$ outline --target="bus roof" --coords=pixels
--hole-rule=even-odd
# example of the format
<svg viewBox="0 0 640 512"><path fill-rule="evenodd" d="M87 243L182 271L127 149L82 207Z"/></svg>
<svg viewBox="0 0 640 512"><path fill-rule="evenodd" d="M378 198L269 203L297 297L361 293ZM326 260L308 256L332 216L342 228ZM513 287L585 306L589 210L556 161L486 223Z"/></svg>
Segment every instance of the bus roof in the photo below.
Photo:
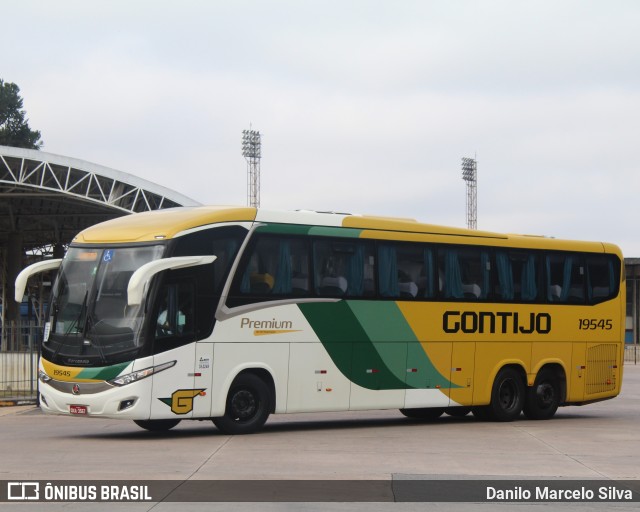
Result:
<svg viewBox="0 0 640 512"><path fill-rule="evenodd" d="M573 250L582 250L590 252L610 252L620 254L620 250L615 245L596 242L581 242L562 240L541 236L502 234L490 232L422 223L412 219L392 218L365 215L301 210L293 211L277 211L235 206L200 206L165 209L125 216L92 226L79 233L72 242L93 244L143 242L175 238L186 231L215 224L233 222L251 222L348 228L360 230L360 237L371 238L376 237L375 232L383 231L388 233L385 239L416 240L434 237L441 241L446 238L455 243L485 244L505 246Z"/></svg>
<svg viewBox="0 0 640 512"><path fill-rule="evenodd" d="M125 216L97 224L80 232L72 241L78 243L112 243L145 242L173 238L181 232L198 227L225 222L252 222L256 215L256 208L223 206L204 206L200 207L185 207L164 209Z"/></svg>

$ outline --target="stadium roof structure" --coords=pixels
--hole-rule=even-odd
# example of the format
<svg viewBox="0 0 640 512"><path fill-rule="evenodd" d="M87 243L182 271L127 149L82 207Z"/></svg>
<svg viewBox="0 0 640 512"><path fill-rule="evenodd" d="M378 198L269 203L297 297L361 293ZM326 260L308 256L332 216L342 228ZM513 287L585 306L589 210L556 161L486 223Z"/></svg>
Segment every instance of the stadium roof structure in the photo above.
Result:
<svg viewBox="0 0 640 512"><path fill-rule="evenodd" d="M24 251L37 251L45 247L69 243L75 234L87 227L100 222L127 214L181 206L198 206L198 202L174 191L130 174L78 159L28 149L0 146L0 246L6 244L10 233L20 233Z"/></svg>

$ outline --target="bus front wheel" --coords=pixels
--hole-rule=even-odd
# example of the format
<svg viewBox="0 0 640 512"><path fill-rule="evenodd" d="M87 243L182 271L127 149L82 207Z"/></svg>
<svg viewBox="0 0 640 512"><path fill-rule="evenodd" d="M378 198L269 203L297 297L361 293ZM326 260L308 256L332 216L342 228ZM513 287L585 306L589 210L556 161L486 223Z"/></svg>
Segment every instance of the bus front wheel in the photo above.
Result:
<svg viewBox="0 0 640 512"><path fill-rule="evenodd" d="M263 380L251 373L247 373L238 375L232 384L227 398L225 416L212 419L214 423L221 432L232 435L253 433L261 429L270 414L271 406L271 399L269 390Z"/></svg>
<svg viewBox="0 0 640 512"><path fill-rule="evenodd" d="M518 371L510 367L506 367L501 370L496 377L492 390L491 401L488 410L491 419L504 422L515 420L520 414L523 408L525 397L525 388L523 380Z"/></svg>
<svg viewBox="0 0 640 512"><path fill-rule="evenodd" d="M557 378L553 371L543 369L538 375L533 386L528 389L524 409L524 413L527 418L537 420L544 420L552 418L559 406L560 400L560 386Z"/></svg>
<svg viewBox="0 0 640 512"><path fill-rule="evenodd" d="M160 432L169 430L177 425L182 420L176 419L169 419L165 420L134 420L134 423L140 427L149 431Z"/></svg>

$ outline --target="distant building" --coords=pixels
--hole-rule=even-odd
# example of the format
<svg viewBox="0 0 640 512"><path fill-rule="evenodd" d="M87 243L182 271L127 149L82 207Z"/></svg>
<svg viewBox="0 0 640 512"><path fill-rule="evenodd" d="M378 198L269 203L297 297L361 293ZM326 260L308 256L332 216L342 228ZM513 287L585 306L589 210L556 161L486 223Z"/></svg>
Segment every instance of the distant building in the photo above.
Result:
<svg viewBox="0 0 640 512"><path fill-rule="evenodd" d="M625 258L627 290L626 313L625 339L626 343L633 344L640 344L640 258Z"/></svg>

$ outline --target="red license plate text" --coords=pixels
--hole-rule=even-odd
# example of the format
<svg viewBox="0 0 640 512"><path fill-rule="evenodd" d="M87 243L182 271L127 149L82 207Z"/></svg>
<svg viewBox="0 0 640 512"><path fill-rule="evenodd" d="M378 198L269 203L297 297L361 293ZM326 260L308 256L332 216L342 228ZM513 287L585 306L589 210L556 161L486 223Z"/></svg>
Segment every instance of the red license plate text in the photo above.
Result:
<svg viewBox="0 0 640 512"><path fill-rule="evenodd" d="M88 411L87 410L87 406L83 405L70 405L70 414L79 415L86 415Z"/></svg>

